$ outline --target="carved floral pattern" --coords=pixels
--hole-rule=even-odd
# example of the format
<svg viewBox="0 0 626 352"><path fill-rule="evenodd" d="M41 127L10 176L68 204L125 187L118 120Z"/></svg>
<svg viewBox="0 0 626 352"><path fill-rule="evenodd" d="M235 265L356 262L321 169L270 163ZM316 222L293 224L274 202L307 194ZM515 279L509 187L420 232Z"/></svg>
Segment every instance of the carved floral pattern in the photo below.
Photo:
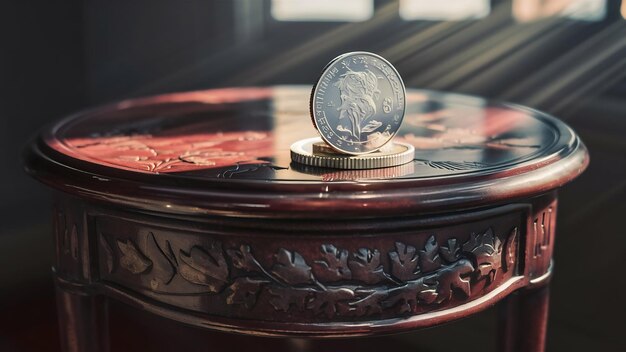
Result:
<svg viewBox="0 0 626 352"><path fill-rule="evenodd" d="M151 173L165 173L176 172L241 165L264 165L270 163L263 159L271 155L272 149L272 137L269 133L256 131L228 132L211 133L203 131L201 127L192 134L177 136L169 135L160 130L159 120L151 121L145 121L144 124L130 125L124 128L95 134L81 138L75 138L65 139L66 143L78 152L81 157L88 157L105 164Z"/></svg>
<svg viewBox="0 0 626 352"><path fill-rule="evenodd" d="M223 249L222 243L215 241L204 247L195 245L188 249L180 249L176 257L168 241L161 247L153 234L149 234L148 245L156 246L162 258L149 258L130 240L116 240L122 256L118 257L120 266L135 275L153 275L151 286L156 290L161 284L168 285L176 274L191 284L204 287L206 294L224 294L226 304L253 310L262 291L269 295L269 303L276 311L285 312L310 311L315 315L328 317L359 317L377 314L390 310L400 313L413 312L419 307L439 305L454 299L465 300L469 298L475 285L484 280L482 288L491 286L499 273L510 271L514 266L517 247L517 228L513 228L503 244L501 239L489 228L478 234L473 234L462 244L455 238L449 238L441 247L433 234L428 238L421 249L403 242L396 242L394 248L385 253L373 248L361 248L353 252L328 244L322 244L318 258L308 260L296 251L280 248L272 259L271 265L265 266L258 261L249 245L243 244L236 248ZM389 270L383 266L382 255L389 257Z"/></svg>

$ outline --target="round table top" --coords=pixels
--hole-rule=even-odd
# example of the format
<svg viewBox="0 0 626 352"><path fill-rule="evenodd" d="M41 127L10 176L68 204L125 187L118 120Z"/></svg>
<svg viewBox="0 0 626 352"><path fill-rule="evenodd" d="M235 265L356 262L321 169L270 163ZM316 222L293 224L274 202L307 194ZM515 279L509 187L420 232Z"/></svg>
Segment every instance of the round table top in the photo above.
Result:
<svg viewBox="0 0 626 352"><path fill-rule="evenodd" d="M531 109L504 103L492 103L478 97L421 90L407 90L407 113L396 140L411 143L416 149L414 161L397 167L366 170L321 169L292 163L290 159L290 145L298 140L318 135L311 123L308 103L310 88L295 85L263 88L233 88L181 93L129 100L85 111L65 119L44 130L26 150L26 169L37 178L58 189L93 200L125 204L129 206L176 213L212 213L239 216L288 216L321 217L331 214L362 216L400 215L416 211L437 212L456 208L482 206L547 192L562 186L582 172L588 163L586 148L570 128L555 118Z"/></svg>

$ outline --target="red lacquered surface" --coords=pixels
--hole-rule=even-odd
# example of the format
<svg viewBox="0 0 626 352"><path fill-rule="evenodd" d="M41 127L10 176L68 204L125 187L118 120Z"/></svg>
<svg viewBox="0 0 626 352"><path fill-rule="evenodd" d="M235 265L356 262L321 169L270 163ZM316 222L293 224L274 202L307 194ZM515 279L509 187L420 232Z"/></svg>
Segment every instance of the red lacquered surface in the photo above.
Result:
<svg viewBox="0 0 626 352"><path fill-rule="evenodd" d="M291 163L288 148L294 141L317 135L307 116L308 88L295 87L232 89L175 94L123 102L76 115L52 126L33 147L31 162L45 165L32 165L32 172L45 182L69 192L120 203L134 203L140 207L160 208L169 203L170 210L185 213L197 211L249 216L268 216L277 215L321 216L337 212L357 216L351 209L370 206L378 209L380 215L396 215L416 211L439 211L443 208L483 205L499 201L548 191L564 184L581 173L587 162L585 148L569 128L555 119L539 112L506 104L492 104L475 97L410 90L408 94L408 112L398 138L416 146L416 161L406 165L378 170L356 171L311 168ZM141 204L126 198L129 193L151 202ZM319 203L320 195L337 201ZM365 190L373 190L375 194L362 195ZM63 180L73 179L71 186ZM198 197L185 197L191 192Z"/></svg>
<svg viewBox="0 0 626 352"><path fill-rule="evenodd" d="M158 316L196 327L255 335L322 337L345 337L399 332L448 322L474 314L506 298L502 321L501 351L540 351L544 349L549 291L544 288L550 278L557 205L557 189L581 174L588 162L587 150L572 130L557 119L530 109L461 95L408 90L408 114L397 138L416 146L415 161L401 166L374 170L335 170L306 167L289 162L289 145L295 141L316 135L307 114L308 87L276 87L227 89L167 95L126 101L80 113L46 129L25 151L27 170L35 177L58 190L55 200L56 276L63 348L69 351L103 351L120 343L109 343L107 312L110 300L126 303L146 312L139 320Z"/></svg>

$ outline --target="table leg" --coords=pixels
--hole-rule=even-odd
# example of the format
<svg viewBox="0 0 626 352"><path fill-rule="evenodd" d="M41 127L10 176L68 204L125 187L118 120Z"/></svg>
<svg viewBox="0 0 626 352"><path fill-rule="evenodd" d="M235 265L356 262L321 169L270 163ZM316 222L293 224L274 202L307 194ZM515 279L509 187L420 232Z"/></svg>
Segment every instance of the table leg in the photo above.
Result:
<svg viewBox="0 0 626 352"><path fill-rule="evenodd" d="M66 352L81 352L85 351L94 352L109 352L108 322L107 315L106 298L98 295L88 295L66 291L61 288L57 287L56 291L58 316L61 345L62 350Z"/></svg>
<svg viewBox="0 0 626 352"><path fill-rule="evenodd" d="M510 352L544 352L545 348L548 316L549 298L549 285L536 288L525 289L505 299L500 306L499 329L500 327L499 338L499 351Z"/></svg>

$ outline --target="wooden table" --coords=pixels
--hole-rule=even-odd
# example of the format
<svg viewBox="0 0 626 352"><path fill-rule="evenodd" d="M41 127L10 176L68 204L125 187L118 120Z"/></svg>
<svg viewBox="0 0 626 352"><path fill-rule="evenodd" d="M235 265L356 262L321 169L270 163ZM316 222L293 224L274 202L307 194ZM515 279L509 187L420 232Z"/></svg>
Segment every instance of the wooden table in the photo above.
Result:
<svg viewBox="0 0 626 352"><path fill-rule="evenodd" d="M245 334L296 337L339 337L393 333L440 324L474 314L504 299L505 320L501 325L501 351L542 351L544 346L557 205L557 189L579 175L589 163L586 148L571 129L553 117L524 107L489 102L477 97L409 89L406 120L397 138L416 146L415 161L401 166L371 170L338 170L314 168L290 163L289 144L316 135L308 116L308 87L225 89L183 93L131 100L83 112L46 128L25 150L26 171L55 190L56 261L53 270L56 279L63 349L67 351L108 351L107 306L114 299L156 315L198 327Z"/></svg>

